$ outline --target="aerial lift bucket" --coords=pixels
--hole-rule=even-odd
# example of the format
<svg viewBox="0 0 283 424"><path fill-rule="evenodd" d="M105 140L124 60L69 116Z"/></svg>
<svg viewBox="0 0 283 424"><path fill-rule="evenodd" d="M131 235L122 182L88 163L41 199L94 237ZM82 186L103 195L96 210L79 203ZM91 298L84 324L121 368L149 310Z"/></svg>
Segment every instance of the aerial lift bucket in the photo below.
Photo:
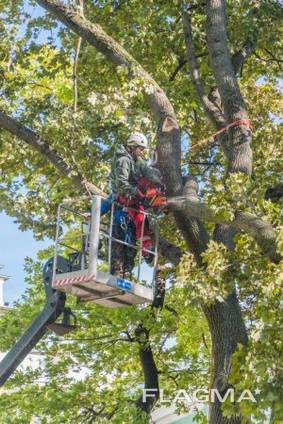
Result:
<svg viewBox="0 0 283 424"><path fill-rule="evenodd" d="M158 230L157 221L155 224L155 248L154 252L148 251L154 256L153 278L150 286L146 286L141 280L141 272L142 252L141 245L134 245L118 239L114 238L112 233L113 225L115 202L112 203L109 229L108 233L102 235L108 240L108 271L103 271L98 268L99 250L99 242L101 237L100 224L101 196L93 196L92 200L88 256L87 260L83 260L81 269L62 273L57 273L56 259L60 248L60 244L62 239L60 235L61 221L61 211L68 210L82 216L84 216L70 207L70 203L66 204L60 205L58 212L57 229L55 251L55 263L53 275L52 286L55 290L76 296L80 302L92 301L100 305L114 308L146 303L151 303L153 299L155 277L158 257ZM113 241L129 246L139 252L139 260L137 277L137 281L131 281L110 273L111 263L111 250ZM143 212L145 220L147 213Z"/></svg>
<svg viewBox="0 0 283 424"><path fill-rule="evenodd" d="M158 225L155 226L155 252L150 252L154 257L153 279L151 287L144 286L140 279L141 272L142 246L138 247L112 237L114 206L112 203L109 231L107 235L109 251L109 266L108 273L98 270L98 257L100 233L100 210L101 200L100 196L93 196L92 201L91 223L89 234L89 241L88 258L83 258L87 246L84 246L84 252L76 252L82 255L79 265L73 263L58 254L61 234L60 217L61 208L69 209L66 205L59 205L56 235L55 256L46 262L43 272L43 279L46 295L46 302L43 309L0 363L0 386L2 386L37 343L46 333L48 329L54 331L57 335L62 336L68 332L76 329L76 320L70 309L65 307L66 294L70 293L78 297L78 301L92 301L98 304L114 308L145 303L151 303L154 299L154 288L158 256ZM139 261L137 282L130 281L110 274L111 248L113 240L118 243L126 244L139 251ZM63 313L63 319L61 323L55 321ZM83 215L71 210L78 215Z"/></svg>

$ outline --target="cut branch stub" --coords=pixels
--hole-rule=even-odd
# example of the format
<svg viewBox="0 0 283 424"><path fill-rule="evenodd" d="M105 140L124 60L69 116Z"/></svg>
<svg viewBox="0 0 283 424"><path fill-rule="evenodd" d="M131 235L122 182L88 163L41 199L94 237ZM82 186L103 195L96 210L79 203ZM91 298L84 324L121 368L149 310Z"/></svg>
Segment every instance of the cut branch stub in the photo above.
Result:
<svg viewBox="0 0 283 424"><path fill-rule="evenodd" d="M162 132L164 133L168 133L172 131L174 129L179 129L178 123L177 123L176 119L175 119L171 117L166 117L163 123L162 128Z"/></svg>

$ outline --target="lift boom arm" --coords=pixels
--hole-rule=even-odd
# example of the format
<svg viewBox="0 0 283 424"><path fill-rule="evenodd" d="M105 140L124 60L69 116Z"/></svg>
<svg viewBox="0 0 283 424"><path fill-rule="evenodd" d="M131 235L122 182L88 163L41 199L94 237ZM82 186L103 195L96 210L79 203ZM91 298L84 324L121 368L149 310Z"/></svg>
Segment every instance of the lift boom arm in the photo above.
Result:
<svg viewBox="0 0 283 424"><path fill-rule="evenodd" d="M48 330L47 326L55 321L59 315L63 312L65 303L65 294L54 291L48 298L44 308L40 314L36 318L21 337L11 349L0 363L0 386L2 386L24 359L26 357Z"/></svg>

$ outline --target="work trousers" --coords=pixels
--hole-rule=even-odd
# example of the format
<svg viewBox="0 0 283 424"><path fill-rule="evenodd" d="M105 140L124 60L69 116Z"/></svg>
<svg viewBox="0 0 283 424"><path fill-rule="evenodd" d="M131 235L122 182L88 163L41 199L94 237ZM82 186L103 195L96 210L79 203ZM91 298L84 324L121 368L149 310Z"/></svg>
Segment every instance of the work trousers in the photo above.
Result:
<svg viewBox="0 0 283 424"><path fill-rule="evenodd" d="M112 242L111 255L111 265L110 270L111 274L117 274L122 275L126 274L131 273L134 267L135 263L135 258L137 253L136 249L113 240ZM135 235L135 229L133 224L128 223L128 228L123 228L118 220L114 220L112 230L112 236L117 239L122 241L126 241L134 246L136 244Z"/></svg>
<svg viewBox="0 0 283 424"><path fill-rule="evenodd" d="M128 207L128 213L130 218L135 226L135 237L138 244L142 241L142 253L144 257L148 254L143 250L145 249L151 250L153 244L152 241L152 233L150 230L148 220L145 214L144 215L145 208L138 198L134 198L129 200L126 196L118 196L118 202L122 205Z"/></svg>

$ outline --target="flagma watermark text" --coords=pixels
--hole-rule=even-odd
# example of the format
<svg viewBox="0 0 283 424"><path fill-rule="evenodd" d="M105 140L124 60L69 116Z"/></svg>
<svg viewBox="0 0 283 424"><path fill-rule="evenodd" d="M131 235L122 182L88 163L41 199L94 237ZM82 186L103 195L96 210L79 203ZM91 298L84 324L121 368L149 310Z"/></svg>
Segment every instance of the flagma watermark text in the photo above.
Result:
<svg viewBox="0 0 283 424"><path fill-rule="evenodd" d="M243 401L249 402L256 403L256 400L252 392L248 389L246 389L236 395L233 388L229 388L224 394L219 393L218 389L205 390L207 389L197 389L191 393L190 393L184 389L176 390L170 397L165 397L163 388L159 390L159 403L163 404L168 403L172 404L180 402L184 402L188 404L204 404L210 401L213 403L218 401L222 403L226 402L227 400L233 403L235 402L240 403ZM142 399L144 403L150 398L155 398L159 389L143 389Z"/></svg>

